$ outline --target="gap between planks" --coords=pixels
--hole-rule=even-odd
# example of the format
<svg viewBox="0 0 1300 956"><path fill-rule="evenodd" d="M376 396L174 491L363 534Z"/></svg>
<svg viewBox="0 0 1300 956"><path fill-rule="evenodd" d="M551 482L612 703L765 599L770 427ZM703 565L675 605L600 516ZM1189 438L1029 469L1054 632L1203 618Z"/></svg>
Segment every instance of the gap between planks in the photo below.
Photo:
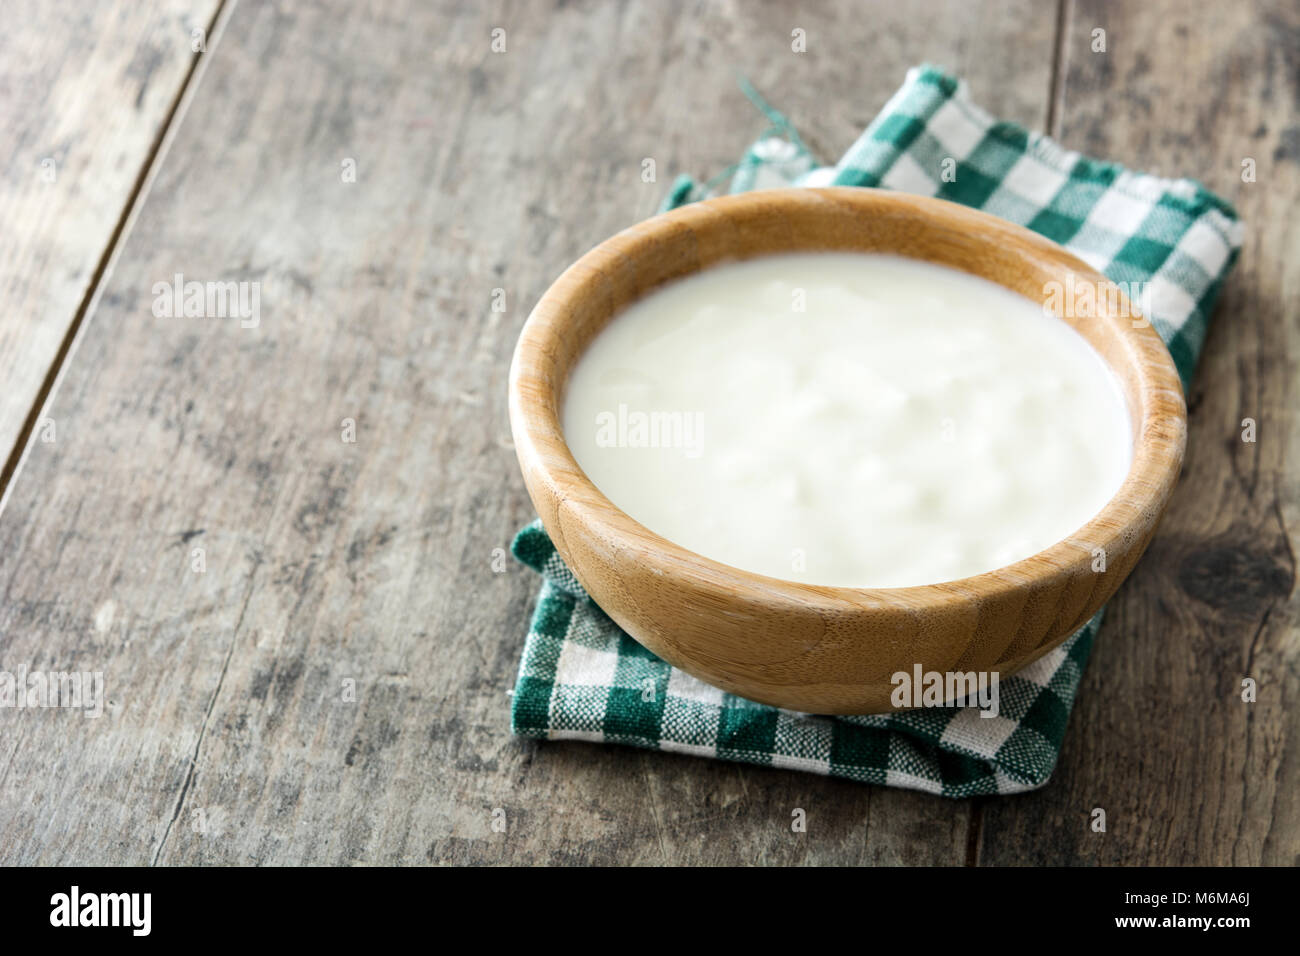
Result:
<svg viewBox="0 0 1300 956"><path fill-rule="evenodd" d="M92 273L91 279L57 350L6 460L0 470L0 513L8 502L10 491L25 459L35 430L47 405L51 400L74 351L87 318L94 312L106 280L139 212L205 71L205 60L215 52L222 31L239 0L219 0L206 29L204 51L195 53L137 173L119 216Z"/></svg>

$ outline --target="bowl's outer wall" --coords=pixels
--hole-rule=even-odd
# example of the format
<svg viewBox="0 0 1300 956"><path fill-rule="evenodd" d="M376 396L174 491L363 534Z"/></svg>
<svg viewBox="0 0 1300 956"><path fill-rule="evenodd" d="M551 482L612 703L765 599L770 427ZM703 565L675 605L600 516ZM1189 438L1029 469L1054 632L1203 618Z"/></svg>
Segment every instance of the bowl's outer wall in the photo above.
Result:
<svg viewBox="0 0 1300 956"><path fill-rule="evenodd" d="M713 562L663 539L616 509L582 473L562 439L560 407L568 374L587 344L624 306L666 282L721 262L783 252L824 250L886 252L924 259L980 275L1041 303L1049 282L1107 283L1104 277L1048 240L996 218L945 202L872 189L771 190L698 203L645 222L599 245L561 276L538 304L522 332L510 374L510 414L516 450L529 494L561 556L599 606L635 639L671 664L713 685L757 701L815 713L878 713L892 710L893 675L912 671L1012 673L1046 653L1083 625L1114 593L1149 544L1180 470L1187 427L1182 389L1168 352L1153 330L1124 313L1061 317L1084 335L1116 372L1123 387L1133 423L1135 460L1122 489L1095 518L1064 542L1009 567L947 584L901 589L829 588L763 577ZM1093 570L1103 554L1105 571Z"/></svg>

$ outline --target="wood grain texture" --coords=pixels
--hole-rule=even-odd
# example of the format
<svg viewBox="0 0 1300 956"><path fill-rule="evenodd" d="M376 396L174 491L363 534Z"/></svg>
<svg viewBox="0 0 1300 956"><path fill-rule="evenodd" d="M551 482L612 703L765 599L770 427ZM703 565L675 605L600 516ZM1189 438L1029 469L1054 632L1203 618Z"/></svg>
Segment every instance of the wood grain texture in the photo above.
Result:
<svg viewBox="0 0 1300 956"><path fill-rule="evenodd" d="M1186 435L1186 416L1181 384L1169 353L1149 323L1133 321L1134 309L1116 285L1056 244L1006 220L948 202L882 190L805 188L759 191L695 203L611 237L573 264L541 298L522 331L512 364L509 387L512 434L529 494L558 552L592 598L621 628L662 659L712 685L749 699L806 713L859 714L894 711L895 675L913 671L1013 674L1077 632L1112 596L1147 548L1180 471ZM583 352L618 313L662 286L727 262L770 255L827 251L900 255L973 274L1047 307L1043 290L1075 283L1098 290L1100 309L1053 309L1105 359L1125 393L1133 438L1131 464L1123 484L1096 515L1062 541L1011 565L959 580L906 588L850 588L775 579L710 560L662 537L615 506L589 479L569 449L562 424L563 391ZM1104 574L1092 567L1097 551L1108 556Z"/></svg>
<svg viewBox="0 0 1300 956"><path fill-rule="evenodd" d="M966 76L991 109L1032 126L1045 121L1055 10L1025 1L992 18L962 2L879 6L813 3L793 16L774 4L535 4L286 5L239 3L53 401L58 440L33 446L0 520L0 622L6 666L103 669L111 705L98 721L59 711L0 711L0 857L7 862L688 862L965 862L968 806L811 776L610 747L526 743L508 734L508 701L537 578L514 565L494 574L493 555L532 514L507 437L505 372L525 313L560 271L594 243L651 212L674 172L710 173L733 161L764 125L735 87L735 71L746 74L832 158L848 145L916 61L937 60ZM155 319L150 286L180 272L190 279L260 281L261 324L250 330L229 319ZM808 30L808 53L790 52L792 28ZM641 182L643 158L657 159L659 183ZM791 833L792 809L808 811L808 833ZM507 52L490 53L492 28L506 29ZM341 441L342 419L356 420L356 443ZM341 182L341 163L356 159L356 183ZM493 808L505 810L507 833L491 830ZM495 288L505 290L507 312L490 311ZM206 572L191 571L196 547L204 548ZM356 681L356 702L343 701L344 680Z"/></svg>
<svg viewBox="0 0 1300 956"><path fill-rule="evenodd" d="M69 330L97 278L97 273L196 56L191 47L191 29L208 29L217 0L152 0L148 2L96 4L25 0L5 6L5 28L0 34L0 210L0 400L0 470L12 452Z"/></svg>
<svg viewBox="0 0 1300 956"><path fill-rule="evenodd" d="M1297 864L1300 860L1300 600L1296 590L1297 537L1300 533L1300 297L1300 226L1292 213L1300 202L1300 10L1293 2L1071 4L1059 114L1066 145L1167 174L1192 174L1236 205L1247 227L1240 261L1224 290L1189 398L1189 442L1185 473L1150 551L1112 604L1080 691L1055 778L1046 789L1013 801L983 803L982 863L1127 864ZM1107 831L1095 834L1088 825L1093 807L1107 810ZM1094 29L1106 29L1107 52L1091 53L1090 38ZM1242 679L1258 682L1258 702L1242 702ZM1257 422L1257 442L1242 441L1245 418ZM1242 182L1245 159L1256 161L1256 182Z"/></svg>

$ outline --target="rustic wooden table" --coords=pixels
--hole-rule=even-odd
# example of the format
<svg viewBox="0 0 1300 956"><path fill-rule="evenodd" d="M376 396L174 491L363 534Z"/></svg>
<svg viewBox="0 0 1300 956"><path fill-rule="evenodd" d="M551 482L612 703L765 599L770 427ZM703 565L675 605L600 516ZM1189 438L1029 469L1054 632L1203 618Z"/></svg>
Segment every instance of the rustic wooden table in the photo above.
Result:
<svg viewBox="0 0 1300 956"><path fill-rule="evenodd" d="M0 462L0 670L101 670L108 702L99 720L65 710L0 709L0 861L62 863L1296 863L1300 856L1300 605L1294 578L1300 519L1300 7L1292 0L1190 4L1178 0L855 3L430 2L10 2L0 43ZM763 126L734 79L747 75L828 159L847 147L915 62L944 63L995 113L1057 135L1067 146L1167 174L1192 174L1237 205L1248 225L1242 258L1224 292L1190 398L1191 436L1185 475L1155 545L1109 610L1052 783L1027 797L956 802L807 775L613 747L522 741L508 733L508 699L536 580L515 564L496 574L492 556L532 514L510 448L504 389L513 340L532 303L562 268L597 241L653 212L673 173L711 174L733 161ZM260 282L260 321L156 315L154 283L189 279ZM790 832L793 807L807 810L807 833ZM1257 702L1241 702L1243 676L1258 682ZM1107 810L1106 833L1088 827L1093 807ZM1241 441L1243 418L1257 421L1257 442ZM659 182L642 182L644 158L655 159ZM806 30L806 53L791 50L793 29Z"/></svg>

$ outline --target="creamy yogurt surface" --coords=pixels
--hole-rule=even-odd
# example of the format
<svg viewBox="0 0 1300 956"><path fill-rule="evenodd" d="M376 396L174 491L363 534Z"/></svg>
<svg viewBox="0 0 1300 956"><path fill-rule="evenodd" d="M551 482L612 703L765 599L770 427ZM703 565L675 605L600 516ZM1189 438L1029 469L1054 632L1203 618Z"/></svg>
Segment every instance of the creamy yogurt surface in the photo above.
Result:
<svg viewBox="0 0 1300 956"><path fill-rule="evenodd" d="M566 441L584 472L616 506L656 533L696 553L751 572L814 584L857 587L901 587L944 582L1006 566L1070 537L1117 492L1131 463L1131 430L1120 382L1080 334L1030 301L986 280L933 264L891 256L845 253L776 255L720 266L666 286L617 315L583 353L569 380L562 413Z"/></svg>

